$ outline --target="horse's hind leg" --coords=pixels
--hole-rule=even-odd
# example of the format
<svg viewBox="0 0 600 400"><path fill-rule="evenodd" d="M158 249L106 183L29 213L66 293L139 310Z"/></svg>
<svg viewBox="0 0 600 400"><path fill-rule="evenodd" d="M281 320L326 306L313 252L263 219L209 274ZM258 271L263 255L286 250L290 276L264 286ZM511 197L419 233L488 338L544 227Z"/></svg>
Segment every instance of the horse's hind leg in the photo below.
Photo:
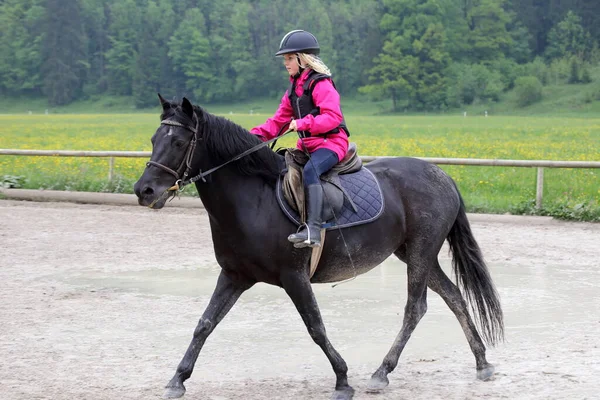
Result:
<svg viewBox="0 0 600 400"><path fill-rule="evenodd" d="M327 336L318 305L312 289L308 275L305 271L294 271L284 270L281 275L281 284L293 302L304 322L312 339L323 351L329 360L336 375L336 384L334 393L332 399L339 400L349 400L353 398L354 390L348 383L347 374L347 366L344 360L331 344Z"/></svg>
<svg viewBox="0 0 600 400"><path fill-rule="evenodd" d="M175 374L166 387L163 398L178 398L184 395L186 390L183 383L187 379L191 376L194 366L205 341L216 326L220 322L233 306L242 293L253 285L252 283L240 282L235 282L230 279L223 270L221 272L217 284L210 301L197 326L194 332L192 340L183 358L178 366Z"/></svg>
<svg viewBox="0 0 600 400"><path fill-rule="evenodd" d="M395 369L402 351L418 323L425 314L427 310L427 283L429 270L432 263L431 258L437 256L437 251L425 250L425 244L419 246L415 246L407 249L408 296L404 314L403 324L400 332L397 336L391 348L378 369L372 376L366 391L375 393L380 391L386 387L389 383L387 375Z"/></svg>
<svg viewBox="0 0 600 400"><path fill-rule="evenodd" d="M441 268L438 261L430 272L428 284L431 289L441 296L458 320L464 332L476 360L477 378L481 380L488 380L494 374L494 367L487 362L485 354L486 350L485 346L468 311L467 305L459 289L447 276Z"/></svg>

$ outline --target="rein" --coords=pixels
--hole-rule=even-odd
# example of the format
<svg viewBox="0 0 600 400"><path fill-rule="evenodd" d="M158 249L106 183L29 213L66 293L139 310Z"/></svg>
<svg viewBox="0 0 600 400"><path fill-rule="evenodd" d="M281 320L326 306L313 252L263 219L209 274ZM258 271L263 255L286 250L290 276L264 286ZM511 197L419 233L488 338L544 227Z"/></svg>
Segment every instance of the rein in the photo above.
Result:
<svg viewBox="0 0 600 400"><path fill-rule="evenodd" d="M263 148L276 141L282 137L294 131L293 130L289 130L281 135L267 141L261 143L241 153L230 160L217 166L212 168L205 172L200 171L199 174L185 181L179 180L168 190L180 190L184 187L199 180L206 182L204 178L212 173L225 166Z"/></svg>
<svg viewBox="0 0 600 400"><path fill-rule="evenodd" d="M163 170L174 176L176 180L173 186L168 189L150 205L150 209L166 194L173 196L180 191L186 186L201 180L206 183L205 177L225 166L265 147L294 131L288 130L281 135L281 131L272 139L261 143L241 153L230 160L204 172L201 169L199 174L189 179L186 179L191 168L191 163L193 159L194 153L198 140L202 140L198 136L199 118L194 114L196 122L194 129L190 126L170 119L162 120L160 124L173 126L182 127L194 133L194 135L187 148L184 158L176 171L162 164L152 161L147 162L147 167L154 166Z"/></svg>

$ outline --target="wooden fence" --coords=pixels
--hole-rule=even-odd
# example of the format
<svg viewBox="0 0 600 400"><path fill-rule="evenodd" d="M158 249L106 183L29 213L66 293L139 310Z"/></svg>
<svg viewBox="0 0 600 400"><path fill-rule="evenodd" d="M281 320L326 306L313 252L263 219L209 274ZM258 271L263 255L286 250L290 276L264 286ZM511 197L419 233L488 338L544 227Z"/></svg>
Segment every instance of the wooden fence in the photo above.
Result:
<svg viewBox="0 0 600 400"><path fill-rule="evenodd" d="M491 159L451 158L420 158L420 159L439 165L495 166L510 167L518 167L537 168L536 189L536 207L541 208L543 200L544 168L600 168L600 161L561 161L539 160L513 160ZM144 151L88 151L66 150L31 150L9 149L0 149L0 155L27 156L83 157L101 157L108 158L108 177L109 181L113 179L114 161L115 157L130 158L149 158L152 152ZM392 158L390 157L361 156L362 161L366 163L381 158Z"/></svg>

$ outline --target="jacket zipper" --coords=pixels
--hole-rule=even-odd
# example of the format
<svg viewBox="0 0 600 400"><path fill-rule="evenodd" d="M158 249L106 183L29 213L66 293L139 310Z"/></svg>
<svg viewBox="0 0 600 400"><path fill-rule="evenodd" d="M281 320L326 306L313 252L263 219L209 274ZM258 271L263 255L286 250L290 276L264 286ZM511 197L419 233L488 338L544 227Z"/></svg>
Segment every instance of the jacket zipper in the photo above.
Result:
<svg viewBox="0 0 600 400"><path fill-rule="evenodd" d="M297 97L296 100L297 116L298 114L299 118L302 118L299 104L300 98L301 97ZM295 87L294 90L295 92Z"/></svg>

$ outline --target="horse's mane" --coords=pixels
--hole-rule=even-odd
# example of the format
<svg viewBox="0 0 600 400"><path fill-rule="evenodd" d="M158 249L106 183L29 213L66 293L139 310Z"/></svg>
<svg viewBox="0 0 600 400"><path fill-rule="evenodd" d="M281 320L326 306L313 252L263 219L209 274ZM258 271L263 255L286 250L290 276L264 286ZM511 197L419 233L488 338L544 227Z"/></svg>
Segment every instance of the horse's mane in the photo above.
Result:
<svg viewBox="0 0 600 400"><path fill-rule="evenodd" d="M211 114L199 106L194 105L194 111L200 122L199 130L212 159L216 166L226 162L238 155L262 142L259 138L235 123L225 118ZM246 176L252 176L257 175L265 177L270 183L274 183L279 175L281 168L280 162L281 157L266 146L242 158L231 164L236 167L239 173ZM176 115L183 115L180 104L166 111L161 116L161 120Z"/></svg>

